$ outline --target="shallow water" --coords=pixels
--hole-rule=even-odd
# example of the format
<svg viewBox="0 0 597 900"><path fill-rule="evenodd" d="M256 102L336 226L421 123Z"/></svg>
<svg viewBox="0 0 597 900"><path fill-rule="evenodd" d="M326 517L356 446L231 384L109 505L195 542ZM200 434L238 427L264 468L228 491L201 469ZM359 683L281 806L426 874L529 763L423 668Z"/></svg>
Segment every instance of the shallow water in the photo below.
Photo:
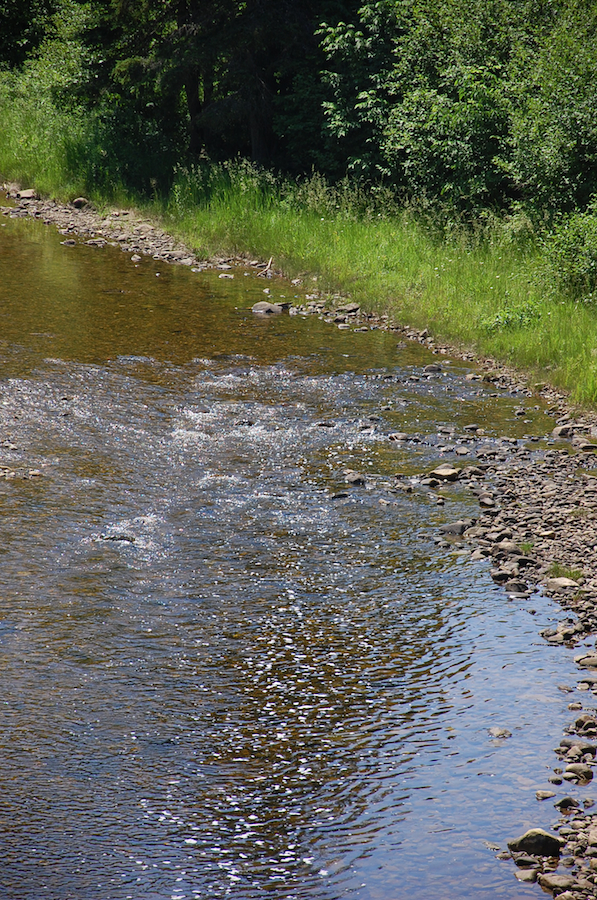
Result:
<svg viewBox="0 0 597 900"><path fill-rule="evenodd" d="M478 422L505 457L513 450L500 436L544 435L554 426L540 408L516 418L520 397L490 397L456 360L446 360L446 374L426 380L421 368L436 357L383 331L349 334L311 317L256 318L249 307L263 296L263 280L237 271L233 282L144 259L137 267L119 250L62 246L55 231L33 222L3 218L0 230L0 462L16 475L0 480L1 614L0 894L12 900L242 898L395 900L493 898L517 900L539 890L516 883L510 864L495 860L495 848L530 826L548 827L556 811L535 799L535 790L545 788L570 698L555 686L575 678L571 651L542 644L537 631L559 614L545 597L511 603L489 578L489 566L433 544L439 523L479 513L473 498L457 487L446 487L444 508L420 486L411 494L393 493L394 475L429 472L449 438L437 428ZM348 467L367 474L367 484L334 501ZM422 442L401 446L386 439L393 430L418 433ZM495 724L511 730L511 740L494 741L487 732ZM272 296L291 298L297 289L271 281ZM592 789L569 788L582 798Z"/></svg>

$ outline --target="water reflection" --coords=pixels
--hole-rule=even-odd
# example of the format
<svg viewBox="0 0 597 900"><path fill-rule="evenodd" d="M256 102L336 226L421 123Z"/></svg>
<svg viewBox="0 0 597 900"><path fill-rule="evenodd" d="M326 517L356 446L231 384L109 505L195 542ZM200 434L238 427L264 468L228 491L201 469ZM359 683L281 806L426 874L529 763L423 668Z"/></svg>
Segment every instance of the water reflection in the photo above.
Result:
<svg viewBox="0 0 597 900"><path fill-rule="evenodd" d="M56 235L34 223L11 221L0 233L0 343L2 463L15 477L0 479L3 616L0 631L3 696L0 890L8 898L260 898L340 898L517 898L519 887L482 841L502 843L526 824L549 826L551 809L535 804L566 703L552 688L571 665L560 649L535 645L538 621L555 614L547 601L533 600L536 618L506 602L481 564L434 547L436 523L476 512L472 498L451 487L443 510L425 490L394 494L395 471L425 472L440 454L442 424L452 424L463 442L466 422L480 422L491 440L550 427L540 408L524 424L513 414L519 398L489 398L453 360L439 378L409 381L431 357L418 346L397 350L394 336L378 332L347 336L314 319L258 320L247 310L262 295L260 282L240 275L226 282L145 260L135 269L125 253L61 247ZM367 484L334 501L348 467L366 473ZM394 429L420 435L420 442L399 447L386 439ZM495 746L486 730L496 724L508 726L514 739Z"/></svg>

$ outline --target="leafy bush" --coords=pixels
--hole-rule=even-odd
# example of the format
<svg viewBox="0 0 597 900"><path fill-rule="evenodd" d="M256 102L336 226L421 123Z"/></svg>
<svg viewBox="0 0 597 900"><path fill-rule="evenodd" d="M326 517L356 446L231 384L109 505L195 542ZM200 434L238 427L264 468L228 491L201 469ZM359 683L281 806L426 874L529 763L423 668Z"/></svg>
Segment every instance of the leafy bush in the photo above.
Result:
<svg viewBox="0 0 597 900"><path fill-rule="evenodd" d="M564 295L576 301L593 302L597 297L597 205L594 204L587 212L575 214L563 220L546 241L546 261L549 279L552 285Z"/></svg>
<svg viewBox="0 0 597 900"><path fill-rule="evenodd" d="M597 6L584 0L573 3L566 3L551 27L533 41L521 42L511 67L510 82L513 98L511 137L513 150L512 172L527 203L552 213L573 212L586 206L597 191Z"/></svg>
<svg viewBox="0 0 597 900"><path fill-rule="evenodd" d="M527 327L537 321L541 316L541 311L538 305L533 303L527 303L514 306L507 306L490 318L485 319L482 323L483 329L489 333L495 333L501 331L519 329Z"/></svg>

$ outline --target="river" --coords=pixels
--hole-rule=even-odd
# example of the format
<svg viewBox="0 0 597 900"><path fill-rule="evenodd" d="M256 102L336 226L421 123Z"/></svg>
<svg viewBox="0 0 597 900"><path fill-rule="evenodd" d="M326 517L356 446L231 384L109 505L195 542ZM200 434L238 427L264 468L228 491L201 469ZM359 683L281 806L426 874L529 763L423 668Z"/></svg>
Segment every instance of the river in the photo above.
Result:
<svg viewBox="0 0 597 900"><path fill-rule="evenodd" d="M537 803L535 790L545 788L570 698L555 686L575 682L572 652L543 643L537 632L558 618L558 607L546 597L512 601L491 581L487 560L472 561L459 545L441 548L435 541L440 523L479 514L475 497L457 485L443 489L444 505L415 479L412 493L396 490L396 476L422 475L452 454L439 447L467 441L472 461L479 441L463 427L477 422L501 453L512 451L504 436L541 454L553 422L537 404L524 421L515 415L520 399L463 377L470 369L457 359L442 358L443 373L427 377L422 367L438 358L389 332L339 330L313 316L256 317L250 307L263 297L264 280L236 269L232 280L145 258L136 265L119 249L61 245L62 236L39 223L4 217L0 231L0 453L1 565L0 895L11 900L167 900L271 897L282 900L455 900L518 900L539 890L516 882L511 863L496 860L496 850L530 826L547 827L558 818L550 802ZM299 289L273 279L270 297L292 299ZM420 441L401 444L387 440L394 430L420 436ZM365 486L346 486L349 468L367 476ZM512 732L508 740L491 739L494 725Z"/></svg>

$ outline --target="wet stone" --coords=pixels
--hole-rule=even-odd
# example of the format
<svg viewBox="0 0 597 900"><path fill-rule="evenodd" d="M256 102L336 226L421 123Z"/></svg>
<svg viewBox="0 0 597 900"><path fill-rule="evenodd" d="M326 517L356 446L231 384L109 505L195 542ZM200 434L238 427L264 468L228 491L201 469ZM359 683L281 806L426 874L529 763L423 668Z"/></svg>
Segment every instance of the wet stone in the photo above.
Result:
<svg viewBox="0 0 597 900"><path fill-rule="evenodd" d="M345 479L347 484L354 486L364 486L366 483L366 479L361 473L351 472L347 473Z"/></svg>
<svg viewBox="0 0 597 900"><path fill-rule="evenodd" d="M405 433L400 432L396 432L388 435L389 440L391 441L404 442L409 440L409 435Z"/></svg>
<svg viewBox="0 0 597 900"><path fill-rule="evenodd" d="M282 306L265 301L259 301L251 307L253 313L260 315L265 315L280 314L284 311Z"/></svg>
<svg viewBox="0 0 597 900"><path fill-rule="evenodd" d="M450 466L444 465L436 468L429 474L433 477L442 481L449 482L457 481L459 477L459 470Z"/></svg>
<svg viewBox="0 0 597 900"><path fill-rule="evenodd" d="M533 868L534 869L521 869L515 872L515 876L518 881L524 883L535 883L537 880L537 874L538 870Z"/></svg>
<svg viewBox="0 0 597 900"><path fill-rule="evenodd" d="M519 837L508 842L508 848L513 852L523 852L534 855L550 857L559 857L561 849L565 843L563 839L538 828L529 830Z"/></svg>
<svg viewBox="0 0 597 900"><path fill-rule="evenodd" d="M591 780L593 777L593 772L590 766L583 763L573 763L565 767L564 777L568 774L572 774L580 780L587 781Z"/></svg>
<svg viewBox="0 0 597 900"><path fill-rule="evenodd" d="M512 734L507 728L498 726L493 726L488 729L488 733L492 738L497 739L504 740L512 737Z"/></svg>
<svg viewBox="0 0 597 900"><path fill-rule="evenodd" d="M443 534L463 535L468 525L463 521L457 521L455 522L441 525L439 529Z"/></svg>
<svg viewBox="0 0 597 900"><path fill-rule="evenodd" d="M575 883L574 877L570 875L554 873L546 873L538 875L537 880L541 887L542 887L553 892L557 891L559 893L564 890L569 889L574 887Z"/></svg>

